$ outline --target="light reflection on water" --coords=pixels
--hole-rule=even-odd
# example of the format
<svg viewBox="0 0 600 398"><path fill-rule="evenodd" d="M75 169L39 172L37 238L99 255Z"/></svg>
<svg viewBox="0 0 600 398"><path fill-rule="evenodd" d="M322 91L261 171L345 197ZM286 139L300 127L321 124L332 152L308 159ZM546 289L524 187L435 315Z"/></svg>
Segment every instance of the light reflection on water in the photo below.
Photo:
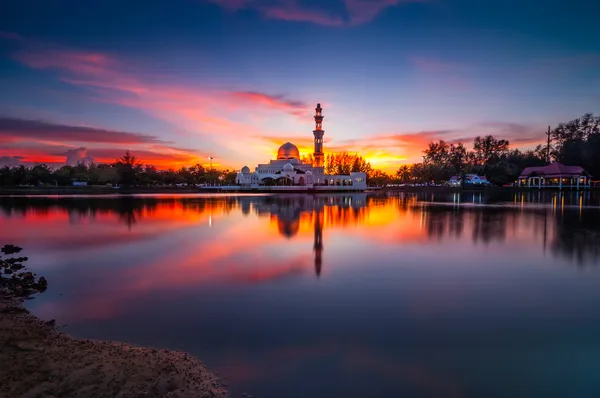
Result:
<svg viewBox="0 0 600 398"><path fill-rule="evenodd" d="M476 396L600 396L600 380L595 376L600 363L600 288L600 209L597 194L531 192L501 195L440 193L369 195L271 196L173 196L46 198L0 198L0 241L25 246L31 268L49 279L50 290L29 303L31 310L45 318L54 318L74 335L185 350L198 355L212 370L225 377L234 396L246 391L256 397Z"/></svg>

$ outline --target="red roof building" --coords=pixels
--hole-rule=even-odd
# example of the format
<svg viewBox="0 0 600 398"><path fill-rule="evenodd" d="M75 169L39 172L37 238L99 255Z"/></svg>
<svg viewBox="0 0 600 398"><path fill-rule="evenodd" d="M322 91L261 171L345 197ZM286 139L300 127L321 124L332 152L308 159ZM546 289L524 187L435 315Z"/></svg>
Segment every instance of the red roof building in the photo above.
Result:
<svg viewBox="0 0 600 398"><path fill-rule="evenodd" d="M591 182L589 175L581 166L568 166L555 162L547 166L531 167L525 168L521 173L518 180L518 186L522 187L543 188L556 188L561 189L566 188L585 189L590 188Z"/></svg>

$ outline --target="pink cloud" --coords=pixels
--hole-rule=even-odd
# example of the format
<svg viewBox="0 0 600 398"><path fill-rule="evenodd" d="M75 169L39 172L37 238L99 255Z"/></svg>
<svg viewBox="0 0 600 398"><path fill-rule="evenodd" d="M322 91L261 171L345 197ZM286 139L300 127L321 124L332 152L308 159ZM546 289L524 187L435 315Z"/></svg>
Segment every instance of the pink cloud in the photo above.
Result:
<svg viewBox="0 0 600 398"><path fill-rule="evenodd" d="M272 19L276 19L288 21L305 22L309 22L322 25L331 26L341 26L344 22L340 16L334 17L321 14L312 10L304 9L300 8L295 2L289 2L289 4L285 5L265 7L262 10L265 16Z"/></svg>
<svg viewBox="0 0 600 398"><path fill-rule="evenodd" d="M259 0L209 0L231 11L235 11L246 8L256 9L264 16L268 18L288 21L305 22L328 26L352 26L359 25L370 22L374 19L386 8L406 3L423 2L427 0L340 0L345 8L345 15L338 15L324 12L323 7L308 7L299 0L277 0L273 1Z"/></svg>
<svg viewBox="0 0 600 398"><path fill-rule="evenodd" d="M159 143L166 143L154 136L143 134L119 131L83 126L78 126L59 124L44 121L10 118L0 118L0 139L12 142L18 139L27 139L41 141L51 141L91 143L136 144Z"/></svg>
<svg viewBox="0 0 600 398"><path fill-rule="evenodd" d="M384 9L390 7L405 3L413 3L424 2L427 0L346 0L344 1L350 17L350 23L353 25L360 25L371 21L377 17Z"/></svg>
<svg viewBox="0 0 600 398"><path fill-rule="evenodd" d="M252 91L247 91L245 92L236 92L232 93L232 96L237 99L253 104L270 107L271 108L283 110L298 116L309 112L309 106L305 103L301 101L287 99L282 95L272 95L264 93Z"/></svg>
<svg viewBox="0 0 600 398"><path fill-rule="evenodd" d="M120 57L109 53L80 51L28 40L24 40L22 49L14 55L17 60L30 68L57 71L59 81L87 89L92 100L115 104L136 109L167 122L190 136L203 136L207 141L214 142L223 151L240 154L248 154L247 148L256 146L250 140L252 136L264 133L264 128L252 123L255 118L280 114L305 117L308 112L305 102L286 96L248 90L222 90L186 82L174 82L167 76L153 75L149 79L146 65L139 60ZM91 137L96 134L90 131Z"/></svg>

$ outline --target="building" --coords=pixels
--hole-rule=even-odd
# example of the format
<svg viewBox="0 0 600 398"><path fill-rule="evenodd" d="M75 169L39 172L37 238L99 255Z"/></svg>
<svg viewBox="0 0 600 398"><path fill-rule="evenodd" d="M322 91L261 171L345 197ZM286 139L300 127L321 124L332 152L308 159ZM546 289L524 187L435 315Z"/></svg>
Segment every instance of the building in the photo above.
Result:
<svg viewBox="0 0 600 398"><path fill-rule="evenodd" d="M324 190L361 191L365 190L367 177L364 172L352 172L346 175L326 175L324 169L324 161L325 157L323 143L324 130L322 128L323 117L321 104L317 104L316 111L314 118L316 126L313 132L314 140L313 164L302 162L299 150L295 145L289 142L283 144L278 150L276 159L264 164L259 164L253 172L245 165L236 177L236 183L241 189L274 190L273 187L284 187L288 189L297 191L308 190Z"/></svg>
<svg viewBox="0 0 600 398"><path fill-rule="evenodd" d="M520 175L517 183L519 187L526 187L542 189L545 188L564 189L589 189L591 186L591 180L589 175L581 166L566 166L555 162L546 166L534 167L528 167L523 170Z"/></svg>
<svg viewBox="0 0 600 398"><path fill-rule="evenodd" d="M474 185L483 186L490 185L490 183L485 176L481 176L476 174L465 174L465 185ZM452 176L448 182L448 185L453 186L462 186L462 180L461 176Z"/></svg>

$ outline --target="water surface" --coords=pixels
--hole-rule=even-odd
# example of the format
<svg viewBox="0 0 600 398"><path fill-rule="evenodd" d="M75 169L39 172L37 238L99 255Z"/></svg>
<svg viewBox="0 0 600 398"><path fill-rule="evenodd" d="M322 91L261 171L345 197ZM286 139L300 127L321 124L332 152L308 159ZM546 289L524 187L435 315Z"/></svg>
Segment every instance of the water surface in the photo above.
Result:
<svg viewBox="0 0 600 398"><path fill-rule="evenodd" d="M74 336L124 341L134 344L184 350L197 355L215 372L223 377L235 397L247 392L256 397L599 397L600 393L600 201L596 193L520 193L504 195L427 193L383 195L219 196L59 197L0 198L0 242L23 245L31 268L49 280L49 290L27 304L36 315L55 320Z"/></svg>

